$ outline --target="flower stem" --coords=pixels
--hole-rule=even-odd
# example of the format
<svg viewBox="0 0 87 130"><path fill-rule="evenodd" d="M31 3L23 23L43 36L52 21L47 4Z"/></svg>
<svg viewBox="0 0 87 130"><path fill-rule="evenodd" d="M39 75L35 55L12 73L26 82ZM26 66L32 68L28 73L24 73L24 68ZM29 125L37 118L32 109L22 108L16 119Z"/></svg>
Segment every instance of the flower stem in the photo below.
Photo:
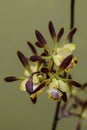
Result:
<svg viewBox="0 0 87 130"><path fill-rule="evenodd" d="M61 101L59 101L58 103L57 101L55 114L52 127L52 130L56 130L56 127L58 123L58 119L60 118L58 118L60 106Z"/></svg>
<svg viewBox="0 0 87 130"><path fill-rule="evenodd" d="M75 20L74 21L75 17L74 15L75 15L74 11L75 13L75 0L71 0L70 7L70 28L71 30L74 26L74 22ZM73 37L71 37L70 42L74 41L73 40Z"/></svg>

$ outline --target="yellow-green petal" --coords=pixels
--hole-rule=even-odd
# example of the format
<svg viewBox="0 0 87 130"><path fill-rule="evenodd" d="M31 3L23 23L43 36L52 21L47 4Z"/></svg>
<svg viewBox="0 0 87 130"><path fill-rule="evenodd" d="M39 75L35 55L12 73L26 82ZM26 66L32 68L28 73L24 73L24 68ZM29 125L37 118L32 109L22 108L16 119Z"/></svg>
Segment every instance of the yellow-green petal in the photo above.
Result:
<svg viewBox="0 0 87 130"><path fill-rule="evenodd" d="M68 48L71 52L75 50L76 48L75 44L69 43L66 44L62 47L64 48Z"/></svg>
<svg viewBox="0 0 87 130"><path fill-rule="evenodd" d="M53 55L53 58L55 65L59 66L63 60L63 58L59 55Z"/></svg>
<svg viewBox="0 0 87 130"><path fill-rule="evenodd" d="M58 84L59 88L62 92L69 92L69 88L68 84L61 80L58 80Z"/></svg>
<svg viewBox="0 0 87 130"><path fill-rule="evenodd" d="M26 89L25 85L28 80L29 79L26 79L22 81L20 85L20 90L22 91L26 91Z"/></svg>
<svg viewBox="0 0 87 130"><path fill-rule="evenodd" d="M61 56L63 59L72 54L72 53L69 48L58 48L57 51L57 55Z"/></svg>

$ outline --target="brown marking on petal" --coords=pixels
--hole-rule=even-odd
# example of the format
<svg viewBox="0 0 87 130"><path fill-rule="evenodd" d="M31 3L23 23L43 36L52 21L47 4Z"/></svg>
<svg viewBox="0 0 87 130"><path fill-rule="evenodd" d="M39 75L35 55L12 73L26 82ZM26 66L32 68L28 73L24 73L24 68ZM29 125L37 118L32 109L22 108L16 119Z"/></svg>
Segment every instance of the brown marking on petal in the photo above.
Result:
<svg viewBox="0 0 87 130"><path fill-rule="evenodd" d="M34 93L35 93L40 90L46 86L46 82L44 82L40 84L33 92Z"/></svg>
<svg viewBox="0 0 87 130"><path fill-rule="evenodd" d="M62 62L59 67L59 68L63 70L67 68L67 66L71 63L73 56L74 55L70 55L66 57Z"/></svg>
<svg viewBox="0 0 87 130"><path fill-rule="evenodd" d="M33 54L37 54L37 52L33 44L28 41L27 42L27 43L33 53Z"/></svg>
<svg viewBox="0 0 87 130"><path fill-rule="evenodd" d="M34 55L30 57L30 60L34 62L38 61L42 58L40 57L42 56Z"/></svg>
<svg viewBox="0 0 87 130"><path fill-rule="evenodd" d="M66 92L62 92L63 95L62 96L63 101L66 102L67 101L67 97Z"/></svg>
<svg viewBox="0 0 87 130"><path fill-rule="evenodd" d="M61 28L58 33L57 38L57 42L59 42L64 33L64 28Z"/></svg>
<svg viewBox="0 0 87 130"><path fill-rule="evenodd" d="M38 31L36 30L35 32L36 36L42 47L47 43L45 39L42 34Z"/></svg>
<svg viewBox="0 0 87 130"><path fill-rule="evenodd" d="M67 36L67 39L71 39L76 32L77 30L77 28L73 28L69 33Z"/></svg>
<svg viewBox="0 0 87 130"><path fill-rule="evenodd" d="M6 77L4 80L7 82L11 82L15 81L20 80L20 78L15 76L8 76L10 77Z"/></svg>
<svg viewBox="0 0 87 130"><path fill-rule="evenodd" d="M71 80L69 82L70 84L75 86L79 88L82 86L81 84L75 81Z"/></svg>
<svg viewBox="0 0 87 130"><path fill-rule="evenodd" d="M31 75L28 81L27 81L25 85L26 87L27 92L30 94L32 94L33 90L33 77Z"/></svg>
<svg viewBox="0 0 87 130"><path fill-rule="evenodd" d="M29 65L28 60L21 51L17 51L17 54L20 60L24 67L30 66Z"/></svg>
<svg viewBox="0 0 87 130"><path fill-rule="evenodd" d="M56 34L52 21L49 21L49 31L52 38L55 38L56 36Z"/></svg>

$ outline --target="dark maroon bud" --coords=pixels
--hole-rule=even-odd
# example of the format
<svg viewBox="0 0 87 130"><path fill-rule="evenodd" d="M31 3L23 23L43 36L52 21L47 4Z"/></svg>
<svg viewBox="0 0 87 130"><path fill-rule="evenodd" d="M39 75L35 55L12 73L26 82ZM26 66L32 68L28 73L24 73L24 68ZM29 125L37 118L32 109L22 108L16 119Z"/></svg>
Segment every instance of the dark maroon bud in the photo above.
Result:
<svg viewBox="0 0 87 130"><path fill-rule="evenodd" d="M63 70L66 69L71 62L73 57L73 55L70 55L66 57L62 62L59 67L59 68Z"/></svg>
<svg viewBox="0 0 87 130"><path fill-rule="evenodd" d="M38 61L42 58L40 57L42 56L34 55L30 57L30 60L34 62Z"/></svg>
<svg viewBox="0 0 87 130"><path fill-rule="evenodd" d="M36 36L42 47L47 43L45 39L42 34L38 31L36 30L35 32Z"/></svg>
<svg viewBox="0 0 87 130"><path fill-rule="evenodd" d="M21 51L17 51L17 54L20 60L24 67L30 66L29 65L28 60Z"/></svg>
<svg viewBox="0 0 87 130"><path fill-rule="evenodd" d="M58 33L57 38L57 42L59 42L64 33L64 28L61 28Z"/></svg>
<svg viewBox="0 0 87 130"><path fill-rule="evenodd" d="M31 76L28 81L27 81L25 85L26 87L26 91L30 94L32 94L33 90L33 77Z"/></svg>
<svg viewBox="0 0 87 130"><path fill-rule="evenodd" d="M82 86L81 84L75 81L71 80L69 82L70 84L75 86L79 88Z"/></svg>
<svg viewBox="0 0 87 130"><path fill-rule="evenodd" d="M49 71L49 69L47 68L41 68L41 72L46 73L50 72Z"/></svg>
<svg viewBox="0 0 87 130"><path fill-rule="evenodd" d="M11 82L16 81L21 79L15 76L8 76L10 77L6 77L4 80L7 82Z"/></svg>
<svg viewBox="0 0 87 130"><path fill-rule="evenodd" d="M27 43L31 50L33 54L37 54L37 52L33 44L28 41L27 42Z"/></svg>
<svg viewBox="0 0 87 130"><path fill-rule="evenodd" d="M76 32L77 30L77 28L73 28L69 33L67 36L67 39L71 39Z"/></svg>
<svg viewBox="0 0 87 130"><path fill-rule="evenodd" d="M55 38L56 36L56 34L52 21L49 21L49 31L52 38Z"/></svg>

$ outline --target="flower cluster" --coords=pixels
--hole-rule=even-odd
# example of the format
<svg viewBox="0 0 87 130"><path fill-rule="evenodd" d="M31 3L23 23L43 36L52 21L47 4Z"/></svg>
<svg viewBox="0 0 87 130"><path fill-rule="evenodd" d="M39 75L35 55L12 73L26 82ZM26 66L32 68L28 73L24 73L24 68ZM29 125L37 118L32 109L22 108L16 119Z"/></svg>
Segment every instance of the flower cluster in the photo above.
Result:
<svg viewBox="0 0 87 130"><path fill-rule="evenodd" d="M71 87L75 86L79 88L82 86L78 83L79 82L74 81L69 77L68 72L69 72L74 68L77 63L77 59L76 56L73 55L73 52L76 48L75 44L71 43L69 43L70 39L75 33L77 29L75 28L74 28L67 34L66 38L62 44L60 41L64 33L64 28L61 28L58 33L57 35L52 22L53 21L49 21L49 26L48 24L49 30L49 32L53 41L53 45L49 45L42 34L37 30L35 30L35 33L37 40L34 44L28 41L27 43L31 50L33 54L29 57L26 57L22 52L18 50L17 53L19 59L23 65L25 69L24 70L24 77L10 76L6 77L5 80L6 81L8 82L21 80L20 90L25 91L30 95L30 98L33 103L36 103L38 95L43 92L43 89L47 88L46 91L46 92L48 95L48 97L56 101L60 101L61 99L66 102L69 95L71 91ZM42 51L39 55L35 47L39 47Z"/></svg>

